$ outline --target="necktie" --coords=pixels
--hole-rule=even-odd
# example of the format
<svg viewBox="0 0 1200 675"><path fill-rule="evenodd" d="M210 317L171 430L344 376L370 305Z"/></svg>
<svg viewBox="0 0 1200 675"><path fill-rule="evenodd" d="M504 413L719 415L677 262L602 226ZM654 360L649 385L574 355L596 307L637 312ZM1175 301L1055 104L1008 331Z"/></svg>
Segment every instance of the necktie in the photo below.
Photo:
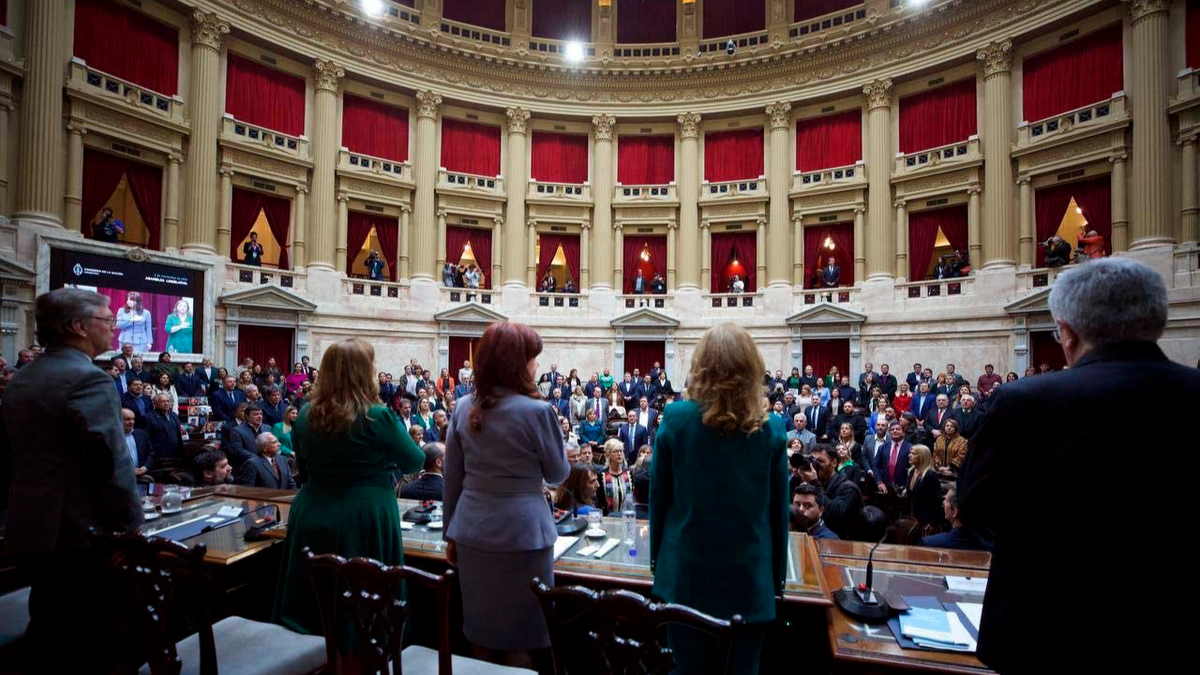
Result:
<svg viewBox="0 0 1200 675"><path fill-rule="evenodd" d="M274 473L277 480L281 478L280 470L278 466L274 457L271 457L268 461Z"/></svg>
<svg viewBox="0 0 1200 675"><path fill-rule="evenodd" d="M898 452L899 446L893 441L891 449L887 482L890 484L894 482L895 469L898 459Z"/></svg>
<svg viewBox="0 0 1200 675"><path fill-rule="evenodd" d="M596 399L595 404L595 413L598 420L601 414L601 404L600 399Z"/></svg>
<svg viewBox="0 0 1200 675"><path fill-rule="evenodd" d="M939 410L937 420L939 426L940 426L944 414L944 410Z"/></svg>

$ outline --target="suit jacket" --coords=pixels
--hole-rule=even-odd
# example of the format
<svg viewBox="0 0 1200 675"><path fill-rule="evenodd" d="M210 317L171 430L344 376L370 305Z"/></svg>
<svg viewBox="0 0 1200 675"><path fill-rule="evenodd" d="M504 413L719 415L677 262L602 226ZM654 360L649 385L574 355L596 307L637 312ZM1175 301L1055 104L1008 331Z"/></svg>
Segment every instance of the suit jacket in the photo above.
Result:
<svg viewBox="0 0 1200 675"><path fill-rule="evenodd" d="M593 395L593 389L599 388L603 392L604 391L603 386L599 381L594 382L590 381L583 383L583 394L589 399L591 399Z"/></svg>
<svg viewBox="0 0 1200 675"><path fill-rule="evenodd" d="M401 486L400 498L411 499L422 501L431 500L439 501L443 499L444 478L441 474L431 473L425 473L416 480Z"/></svg>
<svg viewBox="0 0 1200 675"><path fill-rule="evenodd" d="M285 400L281 399L278 405L272 405L269 401L264 400L258 403L263 412L263 426L272 427L277 423L282 421L288 405Z"/></svg>
<svg viewBox="0 0 1200 675"><path fill-rule="evenodd" d="M253 457L258 456L256 440L259 433L271 430L265 423L259 427L257 432L248 424L240 424L230 432L228 446L222 448L233 470L240 473L242 466Z"/></svg>
<svg viewBox="0 0 1200 675"><path fill-rule="evenodd" d="M909 386L909 391L915 398L917 394L920 380L915 372L909 372L906 377L906 381Z"/></svg>
<svg viewBox="0 0 1200 675"><path fill-rule="evenodd" d="M139 380L145 383L149 383L154 380L158 373L156 371L146 368L144 364L142 370L135 373L132 369L127 369L124 374L127 382L131 382L135 379Z"/></svg>
<svg viewBox="0 0 1200 675"><path fill-rule="evenodd" d="M889 474L888 470L893 443L889 437L887 443L876 446L875 457L874 474L877 482L883 483L891 492L895 492L894 486L907 486L909 462L909 457L912 446L908 441L902 441L899 445L898 456L894 472Z"/></svg>
<svg viewBox="0 0 1200 675"><path fill-rule="evenodd" d="M207 368L200 366L202 367L196 367L194 372L207 387L211 386L217 376L218 368L214 366L211 366Z"/></svg>
<svg viewBox="0 0 1200 675"><path fill-rule="evenodd" d="M550 403L559 416L570 418L570 401L566 398L561 398L555 399L551 396Z"/></svg>
<svg viewBox="0 0 1200 675"><path fill-rule="evenodd" d="M244 462L239 470L237 484L246 486L288 490L297 490L295 480L291 473L286 459L281 455L275 455L275 464L279 470L278 477L270 466L267 459L260 454L256 454Z"/></svg>
<svg viewBox="0 0 1200 675"><path fill-rule="evenodd" d="M864 387L865 382L867 374L873 375L875 382L878 383L879 377L878 373L871 372L871 373L864 372L860 374L858 380L858 387L861 391ZM869 390L867 393L869 394Z"/></svg>
<svg viewBox="0 0 1200 675"><path fill-rule="evenodd" d="M965 438L970 439L978 430L983 420L985 413L976 405L969 413L964 409L959 409L955 411L955 415L959 424L959 433Z"/></svg>
<svg viewBox="0 0 1200 675"><path fill-rule="evenodd" d="M149 470L153 463L154 452L147 434L143 431L135 428L132 432L138 457L137 461L133 464L133 468L145 468Z"/></svg>
<svg viewBox="0 0 1200 675"><path fill-rule="evenodd" d="M821 276L823 284L827 287L836 287L840 281L840 267L836 265L832 268L827 265L821 268Z"/></svg>
<svg viewBox="0 0 1200 675"><path fill-rule="evenodd" d="M936 395L931 392L923 396L918 393L914 393L909 410L919 421L924 421L928 414L929 410L936 408Z"/></svg>
<svg viewBox="0 0 1200 675"><path fill-rule="evenodd" d="M1186 491L1168 487L1154 503L1151 518L1145 509L1105 509L1113 494L1103 487L1113 481L1113 466L1123 466L1129 458L1127 445L1114 442L1113 428L1103 422L1103 413L1132 391L1153 391L1165 401L1200 401L1200 370L1170 362L1155 343L1134 341L1099 346L1083 355L1070 369L1003 385L997 392L960 471L958 501L964 524L995 545L984 603L977 654L986 665L1002 672L1044 672L1061 669L1102 671L1104 659L1135 658L1136 645L1152 629L1112 620L1113 599L1149 598L1135 577L1111 574L1114 569L1135 569L1146 564L1138 547L1106 547L1103 542L1115 532L1136 532L1147 541L1170 538L1178 526L1170 516L1191 512ZM1105 650L1076 650L1051 656L1055 663L1045 662L1042 650L1028 650L1028 637L1043 631L1064 644L1105 644ZM1056 569L1070 570L1072 587L1105 589L1103 593L1078 593L1069 603L1045 602L1063 589L1061 576L1040 574L1049 559ZM1012 485L1055 485L1054 509L1035 499L1012 499ZM1166 605L1164 599L1150 599L1156 610ZM1100 550L1105 550L1103 566L1095 564Z"/></svg>
<svg viewBox="0 0 1200 675"><path fill-rule="evenodd" d="M827 482L823 484L825 495L828 501L824 511L825 524L841 538L848 538L856 528L859 514L862 507L862 496L857 486L846 474L840 471L835 471Z"/></svg>
<svg viewBox="0 0 1200 675"><path fill-rule="evenodd" d="M190 375L181 371L174 379L175 386L179 395L186 398L204 396L206 395L206 384L195 371Z"/></svg>
<svg viewBox="0 0 1200 675"><path fill-rule="evenodd" d="M647 411L647 422L646 426L648 431L649 444L653 444L658 427L659 411L652 407L649 407ZM636 409L639 416L639 424L640 420L641 411L640 406Z"/></svg>
<svg viewBox="0 0 1200 675"><path fill-rule="evenodd" d="M183 445L181 429L181 422L177 414L168 410L165 414L153 410L147 417L145 430L151 445L156 456L162 458L178 458L183 456Z"/></svg>
<svg viewBox="0 0 1200 675"><path fill-rule="evenodd" d="M596 422L606 427L610 405L606 397L599 398L601 410L596 419ZM596 406L596 399L589 399L584 408L584 415L583 420L586 421L586 414L587 410L594 410Z"/></svg>
<svg viewBox="0 0 1200 675"><path fill-rule="evenodd" d="M862 444L864 461L869 470L873 472L877 453L877 447L886 446L890 441L885 434L884 440L879 439L874 433L867 434Z"/></svg>
<svg viewBox="0 0 1200 675"><path fill-rule="evenodd" d="M658 390L657 384L652 381L650 384L640 383L637 388L636 396L640 399L640 397L645 396L648 400L648 402L652 404L657 400Z"/></svg>
<svg viewBox="0 0 1200 675"><path fill-rule="evenodd" d="M895 376L890 373L889 374L877 376L876 381L882 393L888 396L889 400L894 396L898 387L898 382Z"/></svg>
<svg viewBox="0 0 1200 675"><path fill-rule="evenodd" d="M473 385L457 384L454 389L454 396L456 400L464 397L474 392L474 388Z"/></svg>
<svg viewBox="0 0 1200 675"><path fill-rule="evenodd" d="M423 443L436 442L441 442L440 429L436 425L432 425L424 430L422 441Z"/></svg>
<svg viewBox="0 0 1200 675"><path fill-rule="evenodd" d="M792 439L799 437L804 447L804 452L811 453L816 441L816 437L811 431L807 429L800 431L792 430L787 432L786 439L787 443L791 443Z"/></svg>
<svg viewBox="0 0 1200 675"><path fill-rule="evenodd" d="M925 420L926 433L930 433L934 430L941 431L941 425L948 419L952 418L958 420L958 412L949 407L946 408L944 413L940 422L938 420L938 409L936 405L928 411ZM960 434L961 432L961 422L960 420Z"/></svg>
<svg viewBox="0 0 1200 675"><path fill-rule="evenodd" d="M220 421L231 421L235 419L234 411L238 403L245 402L246 400L245 394L240 390L236 388L231 392L223 388L219 388L209 396L210 404L212 408L213 418Z"/></svg>
<svg viewBox="0 0 1200 675"><path fill-rule="evenodd" d="M128 391L121 396L121 407L132 410L135 414L135 424L136 428L143 429L146 423L146 418L153 409L152 399L145 394L135 397L131 391Z"/></svg>
<svg viewBox="0 0 1200 675"><path fill-rule="evenodd" d="M806 428L810 429L819 440L829 437L829 433L828 428L831 416L827 407L823 406L818 409L810 405L804 409L804 413L807 420Z"/></svg>
<svg viewBox="0 0 1200 675"><path fill-rule="evenodd" d="M631 381L627 383L623 379L617 386L623 398L628 399L636 394L639 388L638 383Z"/></svg>
<svg viewBox="0 0 1200 675"><path fill-rule="evenodd" d="M142 514L121 420L119 402L110 377L83 352L67 347L50 347L37 359L18 370L8 385L0 411L4 415L13 467L5 543L16 553L43 554L87 548L89 526L111 531L132 531L142 523Z"/></svg>
<svg viewBox="0 0 1200 675"><path fill-rule="evenodd" d="M631 466L636 462L638 449L649 442L649 434L647 428L639 424L635 425L633 432L633 442L630 444L630 426L627 422L620 425L618 437L625 445L625 451L627 463Z"/></svg>

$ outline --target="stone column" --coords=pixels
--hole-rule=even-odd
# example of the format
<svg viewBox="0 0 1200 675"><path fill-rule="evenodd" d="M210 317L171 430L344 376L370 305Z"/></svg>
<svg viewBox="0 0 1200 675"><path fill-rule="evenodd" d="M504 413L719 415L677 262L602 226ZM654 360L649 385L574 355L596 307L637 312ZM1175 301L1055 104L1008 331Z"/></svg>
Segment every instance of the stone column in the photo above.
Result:
<svg viewBox="0 0 1200 675"><path fill-rule="evenodd" d="M337 206L336 229L335 233L334 266L337 272L345 274L350 273L348 257L348 206L349 198L345 193L341 193L336 196Z"/></svg>
<svg viewBox="0 0 1200 675"><path fill-rule="evenodd" d="M83 138L88 130L77 124L68 124L68 141L66 185L63 201L64 209L64 226L69 229L79 230L83 227L82 202L84 150ZM90 236L89 232L84 232L85 236Z"/></svg>
<svg viewBox="0 0 1200 675"><path fill-rule="evenodd" d="M868 105L868 196L869 214L868 231L865 236L867 247L866 264L870 280L889 280L893 278L895 235L893 231L890 176L893 157L891 115L892 81L888 77L866 84L863 89Z"/></svg>
<svg viewBox="0 0 1200 675"><path fill-rule="evenodd" d="M25 3L25 20L23 38L25 52L22 102L20 108L20 132L18 138L18 154L21 178L18 182L14 218L55 226L63 226L61 211L64 205L63 126L63 87L70 50L65 43L65 37L69 32L67 2L43 0ZM69 229L79 228L81 222L77 219L66 224Z"/></svg>
<svg viewBox="0 0 1200 675"><path fill-rule="evenodd" d="M708 292L714 292L711 288L711 224L707 219L701 222L702 237L701 235L702 253L700 263L700 288Z"/></svg>
<svg viewBox="0 0 1200 675"><path fill-rule="evenodd" d="M591 266L590 231L591 228L589 223L583 223L581 228L580 239L580 279L577 280L577 286L580 291L590 288L590 270Z"/></svg>
<svg viewBox="0 0 1200 675"><path fill-rule="evenodd" d="M295 221L292 228L293 232L293 242L290 254L291 265L293 269L301 269L307 266L307 252L306 248L307 234L307 198L309 190L307 185L299 185L297 191L295 209Z"/></svg>
<svg viewBox="0 0 1200 675"><path fill-rule="evenodd" d="M1182 148L1181 189L1182 231L1183 243L1193 243L1200 240L1200 202L1197 195L1197 135L1190 135L1182 138L1179 142ZM1117 166L1115 160L1113 168L1115 174ZM1114 174L1114 191L1116 179Z"/></svg>
<svg viewBox="0 0 1200 675"><path fill-rule="evenodd" d="M974 186L968 189L968 251L969 259L973 266L980 258L982 249L981 244L981 210L980 187Z"/></svg>
<svg viewBox="0 0 1200 675"><path fill-rule="evenodd" d="M801 215L797 215L792 218L794 231L793 234L793 265L792 284L797 287L803 287L804 271L804 252L803 219Z"/></svg>
<svg viewBox="0 0 1200 675"><path fill-rule="evenodd" d="M617 294L624 293L623 278L623 227L621 221L614 222L614 247L617 252L613 260L613 266L614 270L612 290Z"/></svg>
<svg viewBox="0 0 1200 675"><path fill-rule="evenodd" d="M1126 175L1126 154L1121 154L1109 159L1112 165L1110 179L1111 207L1112 249L1114 253L1127 251L1129 247ZM1188 165L1185 152L1182 172L1185 178L1188 174ZM1194 197L1195 158L1193 153L1192 172ZM1185 209L1184 217L1185 231L1186 237L1187 214ZM1195 219L1195 208L1192 212Z"/></svg>
<svg viewBox="0 0 1200 675"><path fill-rule="evenodd" d="M181 159L180 155L170 154L166 168L166 203L164 211L162 244L164 250L179 250L179 170Z"/></svg>
<svg viewBox="0 0 1200 675"><path fill-rule="evenodd" d="M435 269L435 262L440 257L444 257L444 250L436 250L437 227L435 222L436 192L438 169L437 121L442 97L431 91L418 91L416 95L417 103L417 115L415 157L413 162L416 186L413 207L412 226L409 235L412 247L411 266L411 280L435 281L440 273L440 269Z"/></svg>
<svg viewBox="0 0 1200 675"><path fill-rule="evenodd" d="M767 235L768 256L767 263L769 285L790 285L788 258L790 250L789 201L788 138L791 119L789 102L778 102L765 107L770 122L768 182L769 196L769 223Z"/></svg>
<svg viewBox="0 0 1200 675"><path fill-rule="evenodd" d="M527 219L527 225L525 239L527 249L525 257L526 279L526 286L533 288L537 288L537 263L538 259L537 250L537 246L538 242L536 228L536 221L533 219Z"/></svg>
<svg viewBox="0 0 1200 675"><path fill-rule="evenodd" d="M765 286L761 281L767 278L768 271L767 264L767 219L759 217L756 221L757 228L756 247L756 287L760 290Z"/></svg>
<svg viewBox="0 0 1200 675"><path fill-rule="evenodd" d="M436 247L435 262L439 276L445 264L447 255L446 246L447 226L446 221L447 213L443 210L439 209L436 213L435 235L433 240ZM454 259L453 263L457 265L460 262L462 251L455 252L459 257Z"/></svg>
<svg viewBox="0 0 1200 675"><path fill-rule="evenodd" d="M698 290L704 282L697 278L696 269L702 270L709 265L707 251L699 261L697 241L700 237L698 222L699 209L698 205L700 184L699 169L698 136L701 116L690 112L678 116L681 157L680 174L677 186L680 200L678 258L683 263L677 273L678 289ZM707 233L703 239L707 243Z"/></svg>
<svg viewBox="0 0 1200 675"><path fill-rule="evenodd" d="M1020 264L1023 269L1031 269L1034 265L1036 260L1034 239L1035 233L1033 207L1033 199L1032 178L1028 176L1023 176L1018 179L1020 196L1020 221L1019 246Z"/></svg>
<svg viewBox="0 0 1200 675"><path fill-rule="evenodd" d="M9 135L9 117L13 108L10 101L0 101L0 157L9 158L10 148L8 141ZM7 161L0 161L0 214L10 214L8 207L9 184L8 165Z"/></svg>
<svg viewBox="0 0 1200 675"><path fill-rule="evenodd" d="M592 254L591 266L598 270L606 270L612 268L614 257L620 261L624 252L619 248L613 249L612 202L614 190L613 167L613 135L616 121L614 116L607 114L592 116L594 147L595 169L592 176L593 188L593 208L592 227L596 229L595 236L591 238ZM597 288L610 288L606 274L598 273L591 279Z"/></svg>
<svg viewBox="0 0 1200 675"><path fill-rule="evenodd" d="M1169 0L1123 0L1129 7L1131 18L1132 69L1133 76L1127 86L1130 96L1133 126L1132 139L1132 172L1135 177L1132 204L1136 217L1132 222L1132 240L1130 250L1172 244L1174 239L1171 209L1171 142L1168 112L1169 99L1173 86L1173 77L1169 63Z"/></svg>
<svg viewBox="0 0 1200 675"><path fill-rule="evenodd" d="M312 150L313 154L311 231L310 236L309 267L346 272L345 250L347 245L343 233L341 210L345 208L343 204L335 203L335 196L340 203L341 196L336 195L336 168L340 142L337 112L340 80L344 77L344 69L331 62L318 59L315 64L315 93Z"/></svg>
<svg viewBox="0 0 1200 675"><path fill-rule="evenodd" d="M220 52L224 35L229 33L231 27L214 14L197 11L191 17L192 44L190 78L190 98L187 102L187 113L191 120L184 197L185 208L181 231L181 249L185 252L205 253L226 256L229 252L229 229L225 230L226 245L222 248L218 242L221 227L230 225L226 213L230 208L231 186L227 189L225 175L221 179L220 203L216 202L218 167L218 141L222 117L223 80L221 71Z"/></svg>
<svg viewBox="0 0 1200 675"><path fill-rule="evenodd" d="M906 200L901 199L895 202L896 213L895 218L896 244L896 256L895 260L896 270L896 278L901 281L905 280L909 276L908 261L908 228ZM917 281L920 279L912 279L909 281Z"/></svg>
<svg viewBox="0 0 1200 675"><path fill-rule="evenodd" d="M507 194L506 217L507 229L504 269L504 284L526 286L527 250L526 234L525 199L529 176L526 156L527 123L531 113L526 108L507 108L508 130L506 186Z"/></svg>
<svg viewBox="0 0 1200 675"><path fill-rule="evenodd" d="M676 286L677 274L677 250L678 224L673 221L668 223L667 246L667 267L666 282L668 291L674 290Z"/></svg>
<svg viewBox="0 0 1200 675"><path fill-rule="evenodd" d="M1015 231L1017 224L1012 212L1014 204L1011 152L1013 124L1011 79L1012 41L1006 40L992 43L977 52L977 60L982 63L984 76L984 115L982 135L982 148L984 159L984 174L983 207L985 220L982 243L982 258L983 268L1014 266L1016 257L1014 247L1018 238ZM979 264L976 260L972 260L973 265Z"/></svg>
<svg viewBox="0 0 1200 675"><path fill-rule="evenodd" d="M411 207L407 205L401 205L399 223L397 265L397 281L406 282L410 279L410 250L411 222Z"/></svg>
<svg viewBox="0 0 1200 675"><path fill-rule="evenodd" d="M866 245L865 236L865 208L861 206L857 206L854 210L855 214L854 233L854 255L855 275L856 285L861 285L866 278L866 256L865 251Z"/></svg>
<svg viewBox="0 0 1200 675"><path fill-rule="evenodd" d="M492 263L491 278L493 281L492 288L495 288L494 280L501 278L503 274L503 266L502 262L504 249L504 218L501 216L494 217L492 252Z"/></svg>
<svg viewBox="0 0 1200 675"><path fill-rule="evenodd" d="M216 254L224 257L230 256L231 250L232 193L233 189L232 178L235 172L229 167L220 167L220 191L219 214L216 237ZM237 258L231 258L231 261L236 262Z"/></svg>

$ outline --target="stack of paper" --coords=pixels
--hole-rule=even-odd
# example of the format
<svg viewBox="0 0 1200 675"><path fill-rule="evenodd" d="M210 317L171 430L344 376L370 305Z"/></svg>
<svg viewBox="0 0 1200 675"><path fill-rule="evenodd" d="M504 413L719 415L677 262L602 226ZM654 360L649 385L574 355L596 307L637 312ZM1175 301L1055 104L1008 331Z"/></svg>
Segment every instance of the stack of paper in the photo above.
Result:
<svg viewBox="0 0 1200 675"><path fill-rule="evenodd" d="M938 609L929 609L914 607L899 616L901 633L919 647L929 649L968 652L975 652L976 644L962 623L957 614Z"/></svg>
<svg viewBox="0 0 1200 675"><path fill-rule="evenodd" d="M559 536L554 544L553 555L553 559L556 560L564 554L579 540L579 537L571 536Z"/></svg>

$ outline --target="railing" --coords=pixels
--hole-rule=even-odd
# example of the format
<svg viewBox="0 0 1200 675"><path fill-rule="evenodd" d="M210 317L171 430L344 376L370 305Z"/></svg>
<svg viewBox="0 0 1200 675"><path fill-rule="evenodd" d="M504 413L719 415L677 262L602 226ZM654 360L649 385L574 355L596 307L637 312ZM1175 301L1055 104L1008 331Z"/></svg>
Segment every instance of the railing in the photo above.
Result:
<svg viewBox="0 0 1200 675"><path fill-rule="evenodd" d="M813 305L820 303L841 304L852 304L860 302L861 287L856 285L851 287L844 287L813 289L805 289L797 290L796 293L802 306Z"/></svg>
<svg viewBox="0 0 1200 675"><path fill-rule="evenodd" d="M527 199L549 199L576 202L591 202L592 198L591 186L587 183L577 184L542 182L530 180L527 189Z"/></svg>
<svg viewBox="0 0 1200 675"><path fill-rule="evenodd" d="M980 151L980 143L977 135L972 135L969 139L962 141L906 154L899 154L895 157L894 176L900 176L945 164L951 164L972 161L979 161L982 157Z"/></svg>
<svg viewBox="0 0 1200 675"><path fill-rule="evenodd" d="M129 105L159 117L167 119L182 125L186 125L183 108L183 100L178 96L169 96L116 77L90 67L82 59L74 58L70 61L68 87L81 92L88 92L120 100Z"/></svg>
<svg viewBox="0 0 1200 675"><path fill-rule="evenodd" d="M309 149L309 140L302 136L298 137L257 126L238 120L226 112L222 120L222 137L228 140L260 146L295 158L304 159L311 157Z"/></svg>
<svg viewBox="0 0 1200 675"><path fill-rule="evenodd" d="M0 60L7 62L11 62L15 60L14 55L14 49L15 35L9 27L5 26L0 26Z"/></svg>
<svg viewBox="0 0 1200 675"><path fill-rule="evenodd" d="M1194 242L1176 246L1173 255L1173 264L1176 288L1196 287L1200 286L1200 245Z"/></svg>
<svg viewBox="0 0 1200 675"><path fill-rule="evenodd" d="M499 176L485 176L451 171L440 167L438 175L438 189L444 189L463 190L500 196L505 195L504 179Z"/></svg>
<svg viewBox="0 0 1200 675"><path fill-rule="evenodd" d="M342 284L345 295L350 295L396 299L401 297L401 289L406 288L407 284L396 282L347 277Z"/></svg>
<svg viewBox="0 0 1200 675"><path fill-rule="evenodd" d="M529 42L528 52L532 55L539 56L545 61L555 58L560 59L565 58L568 46L577 42L572 40L559 40L536 37L532 37ZM589 42L579 42L583 48L583 52L586 57L594 57L596 53L594 44Z"/></svg>
<svg viewBox="0 0 1200 675"><path fill-rule="evenodd" d="M867 14L865 4L855 7L851 6L838 11L794 23L790 26L788 36L793 39L800 38L819 33L826 30L839 27L864 20Z"/></svg>
<svg viewBox="0 0 1200 675"><path fill-rule="evenodd" d="M701 188L701 199L717 199L752 196L759 197L767 195L767 180L761 176L757 179L717 182L703 181Z"/></svg>
<svg viewBox="0 0 1200 675"><path fill-rule="evenodd" d="M842 185L865 184L867 180L866 170L864 162L860 160L857 164L805 172L794 172L792 190L797 191L812 190L823 187Z"/></svg>
<svg viewBox="0 0 1200 675"><path fill-rule="evenodd" d="M647 308L661 310L668 310L673 308L672 296L664 294L618 294L618 301L623 309L634 309Z"/></svg>
<svg viewBox="0 0 1200 675"><path fill-rule="evenodd" d="M1017 271L1017 284L1018 290L1025 290L1023 291L1036 290L1052 286L1060 270L1068 268L1065 265L1064 268L1037 268L1026 270Z"/></svg>
<svg viewBox="0 0 1200 675"><path fill-rule="evenodd" d="M533 294L533 303L536 308L542 308L559 309L568 308L587 309L587 296L577 293L543 293L539 292Z"/></svg>
<svg viewBox="0 0 1200 675"><path fill-rule="evenodd" d="M502 31L497 31L473 25L466 24L443 18L440 22L439 29L442 34L487 44L506 47L510 46L510 39L509 34Z"/></svg>
<svg viewBox="0 0 1200 675"><path fill-rule="evenodd" d="M895 301L902 304L906 301L927 298L958 296L974 296L975 279L971 276L948 279L901 283L895 285Z"/></svg>
<svg viewBox="0 0 1200 675"><path fill-rule="evenodd" d="M439 299L442 304L457 304L473 302L477 302L486 305L492 305L493 301L498 299L496 291L489 289L473 289L441 286L439 289Z"/></svg>
<svg viewBox="0 0 1200 675"><path fill-rule="evenodd" d="M613 58L621 61L653 59L667 59L680 56L681 52L680 44L676 42L671 43L620 44L613 45Z"/></svg>
<svg viewBox="0 0 1200 675"><path fill-rule="evenodd" d="M1019 148L1034 145L1050 138L1114 121L1128 119L1126 94L1122 91L1113 94L1111 98L1070 111L1033 122L1022 122L1017 129L1017 144Z"/></svg>
<svg viewBox="0 0 1200 675"><path fill-rule="evenodd" d="M709 293L704 295L708 302L709 306L714 309L720 308L724 309L729 308L752 308L757 304L761 306L761 294L757 292L749 292L745 293Z"/></svg>
<svg viewBox="0 0 1200 675"><path fill-rule="evenodd" d="M1177 74L1177 93L1174 100L1181 102L1200 97L1200 70L1190 68L1186 68Z"/></svg>
<svg viewBox="0 0 1200 675"><path fill-rule="evenodd" d="M306 273L296 271L246 265L231 262L225 264L225 287L244 286L273 285L299 292L305 292L307 288Z"/></svg>
<svg viewBox="0 0 1200 675"><path fill-rule="evenodd" d="M421 25L421 16L419 11L395 2L388 2L384 18L389 18L419 26Z"/></svg>
<svg viewBox="0 0 1200 675"><path fill-rule="evenodd" d="M673 202L678 200L677 186L674 182L666 185L627 185L617 184L615 188L614 202Z"/></svg>
<svg viewBox="0 0 1200 675"><path fill-rule="evenodd" d="M414 178L413 168L410 162L401 162L352 152L343 147L339 153L338 170L343 172L365 174L384 177L401 182L414 183Z"/></svg>
<svg viewBox="0 0 1200 675"><path fill-rule="evenodd" d="M729 42L733 42L737 51L747 50L756 51L760 48L764 48L770 45L770 38L767 29L727 36L702 41L699 46L699 54L701 58L707 57L711 59L717 57L728 58L727 50Z"/></svg>

